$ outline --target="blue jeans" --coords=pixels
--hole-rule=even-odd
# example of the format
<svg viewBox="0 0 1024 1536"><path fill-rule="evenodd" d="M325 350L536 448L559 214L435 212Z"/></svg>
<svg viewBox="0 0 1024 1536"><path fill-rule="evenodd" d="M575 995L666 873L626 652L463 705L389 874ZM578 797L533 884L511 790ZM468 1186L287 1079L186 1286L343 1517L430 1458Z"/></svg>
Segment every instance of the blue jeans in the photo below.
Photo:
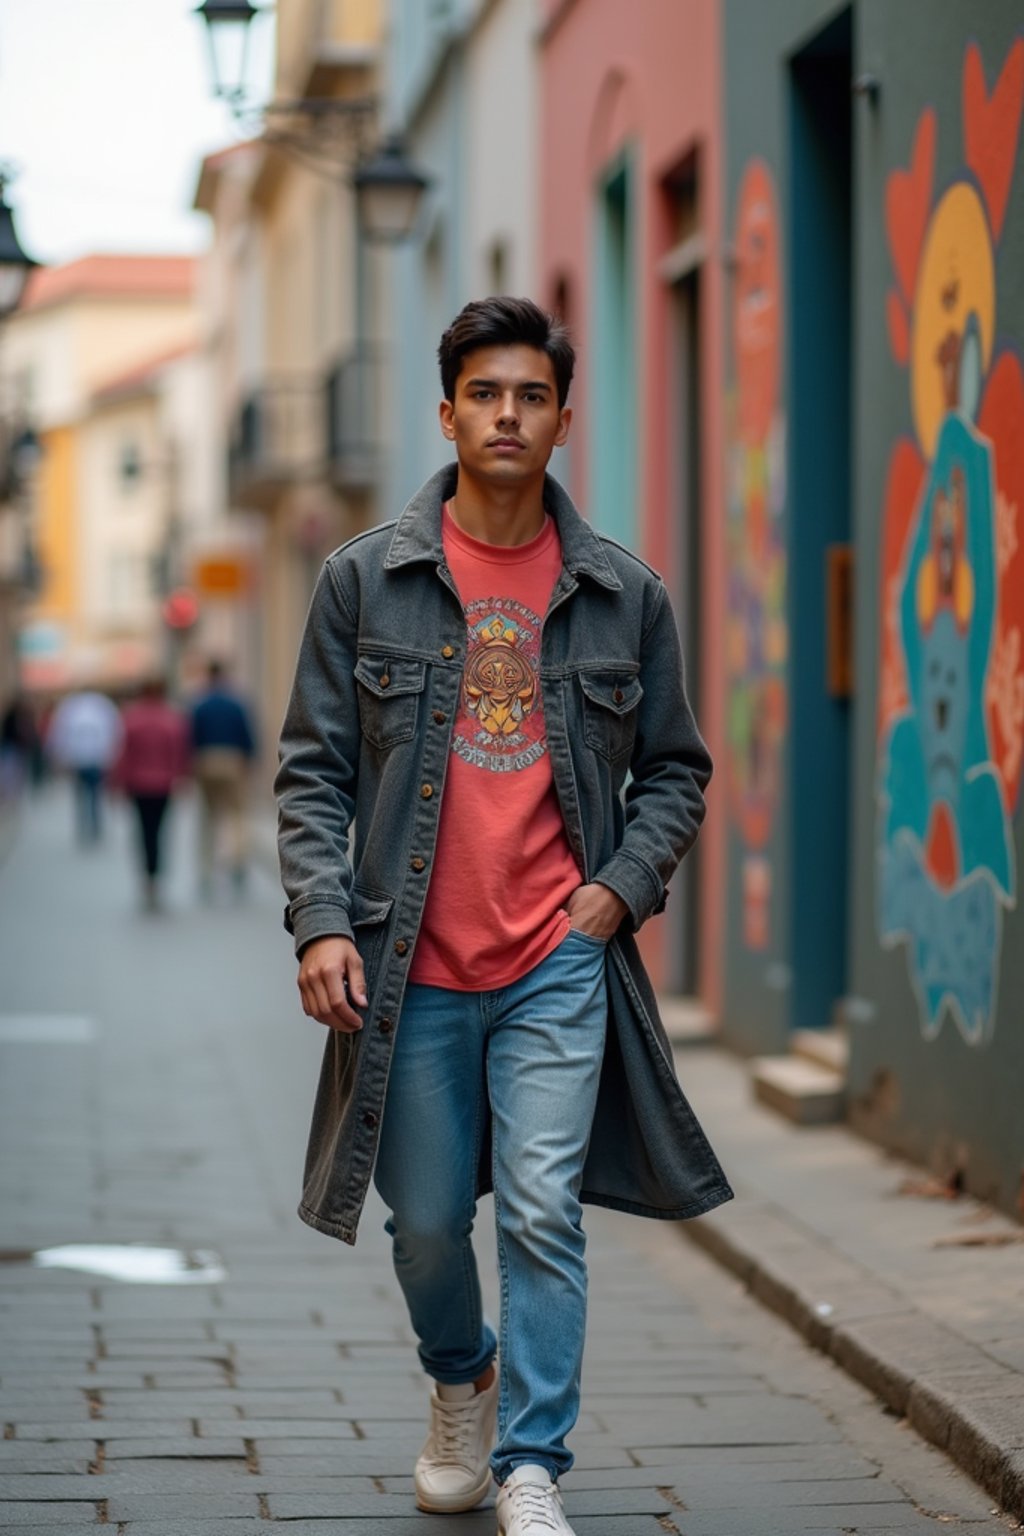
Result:
<svg viewBox="0 0 1024 1536"><path fill-rule="evenodd" d="M78 838L81 843L94 843L100 839L102 830L101 807L104 775L103 769L97 766L82 766L75 769L76 814Z"/></svg>
<svg viewBox="0 0 1024 1536"><path fill-rule="evenodd" d="M518 981L494 991L469 993L410 983L400 1021L389 1080L375 1182L392 1215L386 1225L425 1372L441 1383L466 1383L485 1373L499 1342L483 1316L479 1279L472 1244L477 1167L490 1110L501 1307L498 1443L490 1462L500 1483L522 1462L541 1463L556 1477L573 1464L564 1442L578 1416L586 1308L586 1272L579 1192L596 1101L606 1028L605 943L573 929L554 952Z"/></svg>

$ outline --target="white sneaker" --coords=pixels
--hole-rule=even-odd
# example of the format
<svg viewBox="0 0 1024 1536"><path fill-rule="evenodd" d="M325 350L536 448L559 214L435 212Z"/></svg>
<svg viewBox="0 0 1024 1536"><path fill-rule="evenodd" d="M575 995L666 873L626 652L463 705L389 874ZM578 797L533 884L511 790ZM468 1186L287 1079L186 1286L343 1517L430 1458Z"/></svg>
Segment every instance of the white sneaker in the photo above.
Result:
<svg viewBox="0 0 1024 1536"><path fill-rule="evenodd" d="M497 1500L498 1530L500 1536L575 1536L564 1515L560 1491L545 1467L532 1464L519 1465L499 1490Z"/></svg>
<svg viewBox="0 0 1024 1536"><path fill-rule="evenodd" d="M434 1513L452 1513L470 1510L482 1501L490 1489L492 1476L489 1459L495 1440L499 1374L495 1368L494 1382L465 1401L446 1401L439 1398L436 1383L430 1398L430 1427L426 1442L415 1466L414 1479L418 1509Z"/></svg>

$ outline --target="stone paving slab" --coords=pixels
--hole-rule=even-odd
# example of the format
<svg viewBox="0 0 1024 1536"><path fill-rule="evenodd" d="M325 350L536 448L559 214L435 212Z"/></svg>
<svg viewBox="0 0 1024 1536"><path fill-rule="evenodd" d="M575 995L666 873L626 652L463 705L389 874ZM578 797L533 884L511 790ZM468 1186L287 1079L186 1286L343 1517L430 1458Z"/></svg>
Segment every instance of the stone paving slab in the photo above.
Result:
<svg viewBox="0 0 1024 1536"><path fill-rule="evenodd" d="M14 1466L18 1474L44 1474L85 1475L96 1457L96 1445L94 1441L62 1442L58 1445L30 1445L10 1440L0 1442L0 1477Z"/></svg>
<svg viewBox="0 0 1024 1536"><path fill-rule="evenodd" d="M93 1522L98 1518L95 1504L46 1502L29 1501L21 1503L9 1502L0 1507L0 1511L5 1527L11 1528L49 1526L65 1530L68 1524Z"/></svg>
<svg viewBox="0 0 1024 1536"><path fill-rule="evenodd" d="M105 1462L109 1464L118 1461L148 1460L154 1458L184 1461L212 1459L216 1460L239 1459L244 1462L248 1454L244 1440L239 1436L235 1438L208 1439L204 1440L193 1436L177 1438L172 1437L132 1440L104 1439Z"/></svg>
<svg viewBox="0 0 1024 1536"><path fill-rule="evenodd" d="M104 1434L112 1439L149 1438L163 1435L185 1437L191 1433L191 1422L187 1419L175 1419L170 1417L171 1410L168 1406L167 1417L157 1422L128 1419L113 1421L91 1420L91 1426L98 1431L101 1426ZM77 1419L45 1422L16 1422L16 1438L20 1441L57 1441L80 1438L83 1431L83 1423ZM231 1427L237 1429L238 1420Z"/></svg>
<svg viewBox="0 0 1024 1536"><path fill-rule="evenodd" d="M44 1516L44 1522L32 1521L12 1528L29 1532L34 1536L84 1536L84 1532L91 1536L97 1536L102 1530L102 1526L96 1517L88 1523L80 1523L76 1518L64 1523L51 1522L49 1516Z"/></svg>
<svg viewBox="0 0 1024 1536"><path fill-rule="evenodd" d="M187 1481L183 1480L183 1490L171 1495L154 1493L148 1490L135 1494L112 1494L107 1501L107 1521L114 1524L133 1519L167 1521L193 1518L197 1521L219 1517L228 1518L261 1518L260 1501L255 1490L247 1496L235 1490L229 1493L207 1492L195 1493L188 1491Z"/></svg>

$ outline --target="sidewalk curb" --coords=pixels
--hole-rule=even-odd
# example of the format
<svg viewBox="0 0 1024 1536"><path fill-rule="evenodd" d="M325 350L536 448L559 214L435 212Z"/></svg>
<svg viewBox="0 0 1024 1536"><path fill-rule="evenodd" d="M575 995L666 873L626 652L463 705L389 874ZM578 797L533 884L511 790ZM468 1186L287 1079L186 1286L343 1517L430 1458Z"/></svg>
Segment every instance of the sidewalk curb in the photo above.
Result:
<svg viewBox="0 0 1024 1536"><path fill-rule="evenodd" d="M945 1453L992 1495L1004 1511L1024 1521L1024 1391L1019 1374L1004 1367L969 1342L914 1309L902 1297L770 1207L749 1203L715 1216L697 1218L681 1224L682 1234L734 1275L763 1304L781 1316L815 1348L825 1354ZM822 1282L816 1290L846 1298L835 1304L819 1301L808 1287L808 1278ZM831 1312L855 1314L845 1321Z"/></svg>

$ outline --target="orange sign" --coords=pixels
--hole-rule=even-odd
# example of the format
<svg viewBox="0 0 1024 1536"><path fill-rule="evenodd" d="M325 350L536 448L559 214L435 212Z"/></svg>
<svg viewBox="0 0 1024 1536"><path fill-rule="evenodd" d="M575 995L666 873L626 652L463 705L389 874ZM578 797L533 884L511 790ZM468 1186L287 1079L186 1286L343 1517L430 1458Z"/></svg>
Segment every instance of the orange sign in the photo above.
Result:
<svg viewBox="0 0 1024 1536"><path fill-rule="evenodd" d="M248 563L241 557L236 555L207 556L196 562L194 570L194 586L201 595L214 598L235 597L247 590L249 583Z"/></svg>

